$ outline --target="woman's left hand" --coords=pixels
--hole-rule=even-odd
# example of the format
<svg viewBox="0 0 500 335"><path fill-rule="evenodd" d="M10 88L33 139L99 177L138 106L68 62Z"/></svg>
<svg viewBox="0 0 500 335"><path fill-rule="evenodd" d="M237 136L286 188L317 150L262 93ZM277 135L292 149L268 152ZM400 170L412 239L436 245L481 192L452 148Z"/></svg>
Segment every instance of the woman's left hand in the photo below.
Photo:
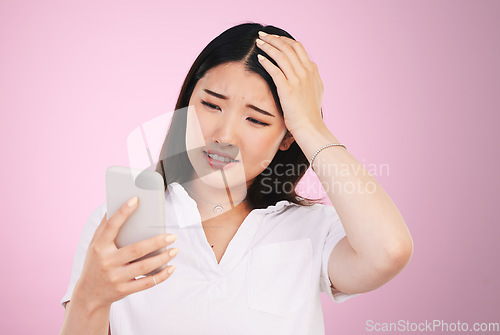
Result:
<svg viewBox="0 0 500 335"><path fill-rule="evenodd" d="M316 64L310 60L302 44L297 41L284 36L273 35L269 34L263 35L259 31L260 39L265 42L259 45L259 38L255 44L275 60L279 67L275 66L270 60L265 57L259 57L260 62L273 79L277 89L284 116L284 121L288 130L293 134L298 128L323 122L321 114L322 99L323 93L323 84L320 78L319 72Z"/></svg>

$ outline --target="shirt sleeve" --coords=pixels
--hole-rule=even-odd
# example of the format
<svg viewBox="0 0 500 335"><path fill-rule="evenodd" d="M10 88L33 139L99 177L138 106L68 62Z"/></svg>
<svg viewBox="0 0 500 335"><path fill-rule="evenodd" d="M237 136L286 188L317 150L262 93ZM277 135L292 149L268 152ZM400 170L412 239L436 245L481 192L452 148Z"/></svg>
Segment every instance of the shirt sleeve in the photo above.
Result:
<svg viewBox="0 0 500 335"><path fill-rule="evenodd" d="M78 243L73 262L69 284L66 292L61 300L61 305L66 309L66 304L71 298L75 286L81 274L83 267L88 247L96 230L103 218L106 211L106 204L104 203L94 210L88 218L84 227Z"/></svg>
<svg viewBox="0 0 500 335"><path fill-rule="evenodd" d="M359 295L359 293L353 294L345 293L332 288L328 273L328 265L331 253L339 241L346 236L346 234L339 217L334 207L323 205L323 209L326 213L327 220L329 223L329 227L322 253L321 275L320 282L321 291L327 294L334 302L339 303L343 302L355 296Z"/></svg>

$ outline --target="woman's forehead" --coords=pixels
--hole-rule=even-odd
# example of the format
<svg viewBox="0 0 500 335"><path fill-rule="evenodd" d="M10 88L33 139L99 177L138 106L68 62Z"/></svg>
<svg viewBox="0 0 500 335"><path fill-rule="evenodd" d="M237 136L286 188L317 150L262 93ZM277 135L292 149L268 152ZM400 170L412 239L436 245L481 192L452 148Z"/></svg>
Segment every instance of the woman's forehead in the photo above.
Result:
<svg viewBox="0 0 500 335"><path fill-rule="evenodd" d="M266 81L259 75L253 72L247 71L242 64L237 63L233 64L224 64L211 69L198 82L197 88L202 91L209 90L230 99L239 98L265 101L273 98Z"/></svg>

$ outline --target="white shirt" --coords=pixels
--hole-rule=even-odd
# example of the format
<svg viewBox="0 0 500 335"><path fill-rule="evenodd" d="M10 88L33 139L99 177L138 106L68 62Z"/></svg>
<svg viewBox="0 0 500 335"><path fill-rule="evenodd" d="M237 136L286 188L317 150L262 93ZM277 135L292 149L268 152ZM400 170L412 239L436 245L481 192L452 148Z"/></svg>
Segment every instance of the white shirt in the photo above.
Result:
<svg viewBox="0 0 500 335"><path fill-rule="evenodd" d="M320 292L324 292L338 303L356 295L331 290L328 274L328 261L333 248L346 235L334 207L320 204L306 207L283 200L264 209L253 209L245 219L230 242L219 264L204 232L196 203L179 183L172 183L167 187L165 208L167 233L178 234L178 239L168 247L179 247L179 253L169 264L178 267L168 279L156 286L130 295L111 304L110 317L111 333L123 335L142 334L179 334L186 335L215 334L219 335L250 334L297 334L324 335L324 325ZM62 305L71 298L72 292L82 270L87 248L107 209L104 203L92 213L85 226L77 248L68 289L61 301Z"/></svg>

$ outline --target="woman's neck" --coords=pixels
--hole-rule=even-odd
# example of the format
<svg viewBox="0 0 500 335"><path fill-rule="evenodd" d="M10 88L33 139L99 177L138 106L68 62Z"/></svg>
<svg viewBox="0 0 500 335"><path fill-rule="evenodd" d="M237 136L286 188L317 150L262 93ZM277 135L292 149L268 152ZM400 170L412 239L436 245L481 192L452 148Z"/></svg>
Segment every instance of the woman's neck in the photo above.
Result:
<svg viewBox="0 0 500 335"><path fill-rule="evenodd" d="M248 214L249 209L247 201L245 201L246 193L246 188L242 187L222 188L217 188L206 184L200 179L195 178L195 179L188 182L182 183L187 192L197 204L202 222L219 216L230 217Z"/></svg>

